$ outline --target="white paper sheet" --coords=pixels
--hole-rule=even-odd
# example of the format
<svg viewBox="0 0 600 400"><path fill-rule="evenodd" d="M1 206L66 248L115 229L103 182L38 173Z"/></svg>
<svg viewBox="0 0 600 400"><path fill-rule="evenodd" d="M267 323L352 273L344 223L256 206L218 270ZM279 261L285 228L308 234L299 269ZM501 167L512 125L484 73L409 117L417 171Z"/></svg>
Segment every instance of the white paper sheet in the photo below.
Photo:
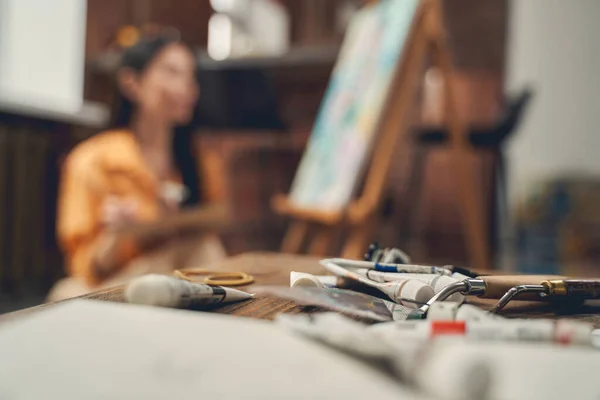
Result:
<svg viewBox="0 0 600 400"><path fill-rule="evenodd" d="M0 325L0 399L191 399L332 399L423 399L400 386L393 380L356 360L321 345L295 337L270 323L243 318L194 312L82 300L43 310L23 320Z"/></svg>
<svg viewBox="0 0 600 400"><path fill-rule="evenodd" d="M83 104L86 21L87 2L82 0L0 0L0 95L5 101L9 100L18 104L60 112L73 113L78 112Z"/></svg>

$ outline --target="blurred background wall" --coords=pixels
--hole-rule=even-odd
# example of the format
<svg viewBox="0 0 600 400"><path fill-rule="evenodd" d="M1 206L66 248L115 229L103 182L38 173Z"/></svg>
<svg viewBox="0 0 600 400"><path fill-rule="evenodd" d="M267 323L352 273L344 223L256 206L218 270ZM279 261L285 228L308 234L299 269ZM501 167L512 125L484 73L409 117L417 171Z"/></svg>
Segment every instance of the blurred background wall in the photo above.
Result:
<svg viewBox="0 0 600 400"><path fill-rule="evenodd" d="M595 0L562 1L558 0L512 0L510 4L510 21L507 74L507 87L512 90L528 83L535 87L536 96L522 128L512 141L510 147L511 190L513 202L521 200L529 194L535 185L554 176L569 173L600 173L600 159L597 154L600 147L600 46L598 39L600 32L598 21L600 14L600 2Z"/></svg>
<svg viewBox="0 0 600 400"><path fill-rule="evenodd" d="M555 273L597 276L600 259L600 239L599 186L600 160L597 156L597 150L600 146L600 80L597 75L600 68L600 47L597 40L600 30L597 19L600 14L600 2L593 0L562 1L558 0L512 0L510 4L510 22L507 64L507 86L510 91L528 83L535 89L535 98L520 130L510 143L509 152L511 219L504 242L503 265L530 273Z"/></svg>

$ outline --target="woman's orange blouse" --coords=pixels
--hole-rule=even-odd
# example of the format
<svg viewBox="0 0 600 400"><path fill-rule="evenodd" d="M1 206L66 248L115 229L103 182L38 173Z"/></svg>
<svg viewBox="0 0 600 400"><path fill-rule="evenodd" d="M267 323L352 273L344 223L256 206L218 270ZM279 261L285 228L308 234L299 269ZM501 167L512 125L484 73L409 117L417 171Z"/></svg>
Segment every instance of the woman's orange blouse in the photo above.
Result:
<svg viewBox="0 0 600 400"><path fill-rule="evenodd" d="M116 130L102 133L91 138L78 145L68 156L63 167L58 209L57 232L59 243L66 257L69 275L83 280L92 286L100 283L94 272L93 261L103 232L102 217L104 201L110 196L136 201L139 221L152 221L160 216L159 197L159 183L146 164L135 136L129 130ZM117 264L122 267L138 254L135 243L123 242L118 249ZM220 191L213 186L207 197L213 201L220 196ZM211 175L203 174L205 179Z"/></svg>

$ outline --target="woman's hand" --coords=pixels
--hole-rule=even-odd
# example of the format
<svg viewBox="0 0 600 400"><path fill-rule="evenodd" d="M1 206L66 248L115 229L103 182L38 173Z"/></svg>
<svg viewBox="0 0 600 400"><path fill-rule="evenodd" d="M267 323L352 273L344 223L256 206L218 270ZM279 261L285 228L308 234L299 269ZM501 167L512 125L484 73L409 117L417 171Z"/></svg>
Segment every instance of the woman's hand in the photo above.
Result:
<svg viewBox="0 0 600 400"><path fill-rule="evenodd" d="M125 199L115 196L108 196L104 202L101 213L101 221L106 230L101 236L97 244L96 253L94 257L94 267L96 276L99 280L103 280L109 277L117 270L121 254L123 237L118 233L118 229L129 223L138 221L138 203L130 199Z"/></svg>
<svg viewBox="0 0 600 400"><path fill-rule="evenodd" d="M109 196L104 203L102 211L102 222L105 227L112 228L119 227L128 223L138 221L138 205L136 201L128 199L124 199L113 196Z"/></svg>

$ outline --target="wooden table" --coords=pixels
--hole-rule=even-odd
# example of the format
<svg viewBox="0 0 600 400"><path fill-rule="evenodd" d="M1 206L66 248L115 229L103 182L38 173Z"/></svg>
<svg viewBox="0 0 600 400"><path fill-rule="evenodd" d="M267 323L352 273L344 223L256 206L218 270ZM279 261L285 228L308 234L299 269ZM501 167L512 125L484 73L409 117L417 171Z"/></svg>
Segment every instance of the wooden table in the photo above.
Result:
<svg viewBox="0 0 600 400"><path fill-rule="evenodd" d="M249 253L227 259L209 268L224 271L243 271L255 276L255 285L289 285L289 276L291 271L305 272L313 274L326 274L324 268L319 265L318 258L305 256L288 255L275 253ZM226 305L210 312L263 319L272 319L280 313L286 313L315 312L314 308L307 309L292 302L269 296L260 295L251 301ZM554 308L547 304L535 302L512 302L504 310L503 315L509 317L536 318L566 318L586 321L594 324L596 328L600 328L600 307L582 307L558 314ZM85 295L78 298L118 302L124 302L123 287L116 287ZM21 317L62 302L58 302L43 305L0 316L0 322L15 318ZM489 307L495 302L481 299L473 298L468 301L485 308ZM240 289L251 289L252 285Z"/></svg>

